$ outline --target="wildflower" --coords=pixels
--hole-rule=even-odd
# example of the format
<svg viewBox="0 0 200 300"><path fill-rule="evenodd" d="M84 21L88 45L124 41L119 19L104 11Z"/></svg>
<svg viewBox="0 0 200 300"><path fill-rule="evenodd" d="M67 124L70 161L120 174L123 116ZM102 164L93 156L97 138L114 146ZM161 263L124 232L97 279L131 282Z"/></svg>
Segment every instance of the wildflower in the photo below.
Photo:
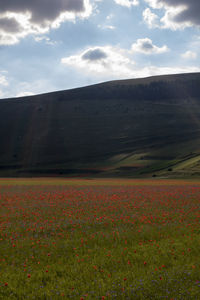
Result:
<svg viewBox="0 0 200 300"><path fill-rule="evenodd" d="M165 265L162 265L162 268L165 268Z"/></svg>
<svg viewBox="0 0 200 300"><path fill-rule="evenodd" d="M30 278L31 276L31 274L28 274L27 277Z"/></svg>
<svg viewBox="0 0 200 300"><path fill-rule="evenodd" d="M148 262L144 261L144 265L148 264L146 263Z"/></svg>
<svg viewBox="0 0 200 300"><path fill-rule="evenodd" d="M8 286L8 283L6 281L4 285L7 286Z"/></svg>

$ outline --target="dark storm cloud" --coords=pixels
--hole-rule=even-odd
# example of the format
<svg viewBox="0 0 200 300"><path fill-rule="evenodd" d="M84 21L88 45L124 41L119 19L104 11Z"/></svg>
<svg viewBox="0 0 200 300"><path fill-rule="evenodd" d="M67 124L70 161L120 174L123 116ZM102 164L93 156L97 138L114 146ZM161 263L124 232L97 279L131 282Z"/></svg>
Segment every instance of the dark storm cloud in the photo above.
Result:
<svg viewBox="0 0 200 300"><path fill-rule="evenodd" d="M0 10L1 14L8 12L22 13L29 12L31 13L32 17L31 16L31 21L35 23L42 23L46 21L52 21L56 19L62 12L68 12L79 13L84 12L85 9L84 4L84 0L5 0L0 0Z"/></svg>
<svg viewBox="0 0 200 300"><path fill-rule="evenodd" d="M97 49L90 50L85 53L82 57L82 59L86 60L95 61L100 60L106 58L107 58L107 54L102 50L97 48Z"/></svg>
<svg viewBox="0 0 200 300"><path fill-rule="evenodd" d="M7 31L5 32L12 33L16 33L21 31L22 29L18 22L13 18L1 18L0 21L0 30Z"/></svg>
<svg viewBox="0 0 200 300"><path fill-rule="evenodd" d="M25 37L30 34L42 34L49 31L52 28L58 28L63 21L70 20L74 20L78 17L85 18L89 16L92 11L92 7L90 4L89 0L0 0L0 45L12 45L17 43L20 39Z"/></svg>
<svg viewBox="0 0 200 300"><path fill-rule="evenodd" d="M162 4L174 7L185 6L185 9L181 12L177 14L176 15L172 20L178 23L191 22L191 23L196 25L200 25L200 0L157 0L158 5L159 4Z"/></svg>

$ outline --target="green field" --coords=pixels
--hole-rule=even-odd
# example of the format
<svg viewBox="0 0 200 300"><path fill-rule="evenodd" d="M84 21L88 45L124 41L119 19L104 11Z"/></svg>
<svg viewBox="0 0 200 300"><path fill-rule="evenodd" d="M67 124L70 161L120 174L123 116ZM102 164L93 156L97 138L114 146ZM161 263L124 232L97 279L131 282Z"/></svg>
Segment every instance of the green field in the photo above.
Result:
<svg viewBox="0 0 200 300"><path fill-rule="evenodd" d="M135 299L200 299L200 254L199 250L200 238L200 185L199 181L163 180L150 180L78 179L61 179L40 178L36 179L0 179L0 299Z"/></svg>

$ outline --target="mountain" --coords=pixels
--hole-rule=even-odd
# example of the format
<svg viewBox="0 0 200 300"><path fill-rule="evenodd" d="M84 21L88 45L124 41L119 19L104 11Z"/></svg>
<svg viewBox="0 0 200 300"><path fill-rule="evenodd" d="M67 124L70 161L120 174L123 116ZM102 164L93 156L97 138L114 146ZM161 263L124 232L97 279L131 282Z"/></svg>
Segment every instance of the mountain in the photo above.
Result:
<svg viewBox="0 0 200 300"><path fill-rule="evenodd" d="M0 176L68 176L144 177L160 176L169 177L198 177L200 173L200 73L160 76L141 79L122 80L103 83L86 87L21 98L5 99L0 100Z"/></svg>

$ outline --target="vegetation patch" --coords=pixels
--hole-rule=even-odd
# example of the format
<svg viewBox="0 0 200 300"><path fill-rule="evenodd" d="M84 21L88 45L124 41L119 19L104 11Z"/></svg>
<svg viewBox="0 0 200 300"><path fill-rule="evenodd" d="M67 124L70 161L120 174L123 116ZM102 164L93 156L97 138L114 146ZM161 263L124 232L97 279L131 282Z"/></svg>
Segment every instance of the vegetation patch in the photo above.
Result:
<svg viewBox="0 0 200 300"><path fill-rule="evenodd" d="M141 180L76 180L66 181L50 179L18 180L1 179L0 186L0 299L172 299L198 299L200 294L200 256L199 252L200 232L200 186L197 182L187 181Z"/></svg>

